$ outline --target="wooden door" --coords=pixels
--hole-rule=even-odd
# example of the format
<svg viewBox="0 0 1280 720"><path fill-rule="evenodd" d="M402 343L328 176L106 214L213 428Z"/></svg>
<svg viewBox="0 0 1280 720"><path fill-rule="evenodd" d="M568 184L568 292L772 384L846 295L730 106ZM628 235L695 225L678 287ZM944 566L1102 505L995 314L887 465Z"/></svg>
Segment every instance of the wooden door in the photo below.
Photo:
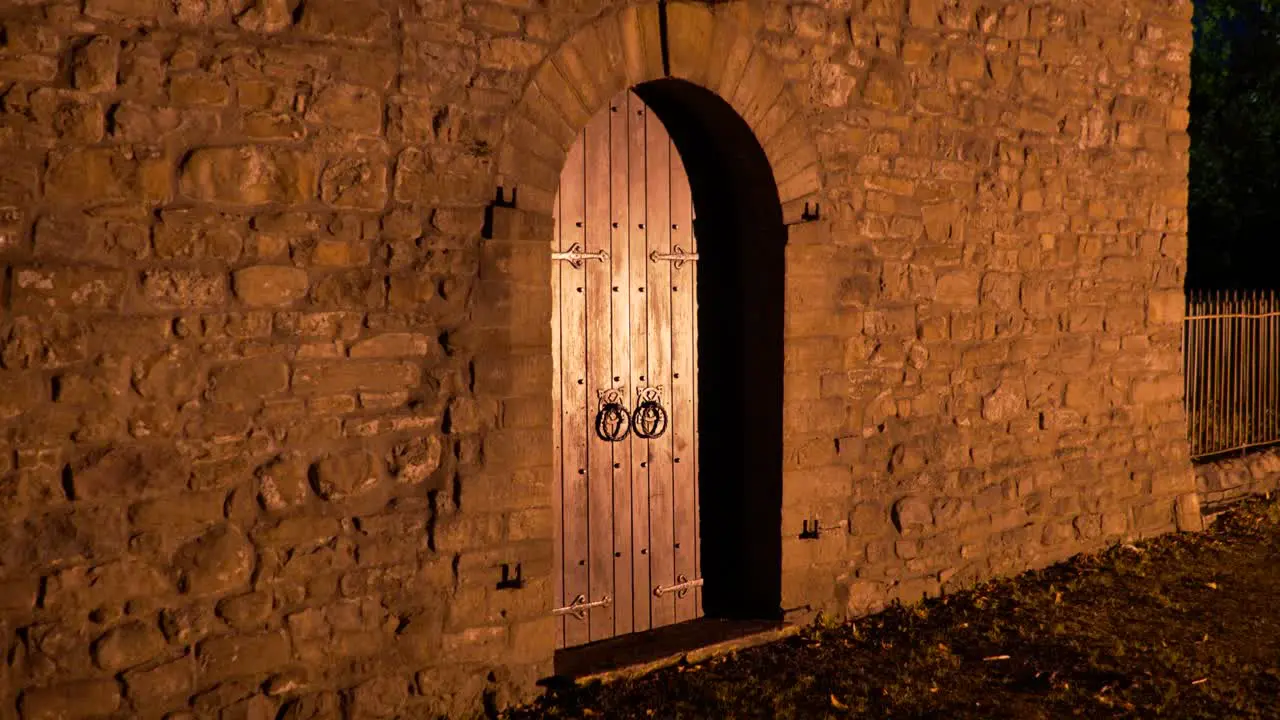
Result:
<svg viewBox="0 0 1280 720"><path fill-rule="evenodd" d="M663 124L633 92L616 95L576 139L562 172L556 203L556 235L552 249L555 307L553 315L555 480L557 514L555 600L557 647L568 647L701 617L697 473L696 247L690 189L683 164Z"/></svg>

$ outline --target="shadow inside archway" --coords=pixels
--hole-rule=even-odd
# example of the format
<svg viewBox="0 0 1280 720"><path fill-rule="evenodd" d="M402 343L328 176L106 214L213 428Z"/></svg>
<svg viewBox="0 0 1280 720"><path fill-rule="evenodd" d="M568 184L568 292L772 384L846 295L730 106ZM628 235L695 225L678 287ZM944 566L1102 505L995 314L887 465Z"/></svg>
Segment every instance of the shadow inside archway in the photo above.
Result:
<svg viewBox="0 0 1280 720"><path fill-rule="evenodd" d="M708 90L683 80L665 79L639 85L633 90L662 120L681 155L689 177L696 217L694 228L698 245L698 372L699 490L704 612L711 618L781 619L781 545L784 274L786 232L776 183L766 154L749 126L723 99Z"/></svg>

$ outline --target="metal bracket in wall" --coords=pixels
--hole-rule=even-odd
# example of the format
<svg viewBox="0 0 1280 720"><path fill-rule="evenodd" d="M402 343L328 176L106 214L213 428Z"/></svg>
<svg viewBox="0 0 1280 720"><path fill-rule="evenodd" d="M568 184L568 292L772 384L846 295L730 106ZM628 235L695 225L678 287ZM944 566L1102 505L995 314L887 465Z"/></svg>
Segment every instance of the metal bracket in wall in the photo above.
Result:
<svg viewBox="0 0 1280 720"><path fill-rule="evenodd" d="M558 616L568 615L579 620L585 620L587 612L592 608L608 606L612 603L612 598L607 594L603 595L600 600L589 602L584 594L578 594L570 605L553 609L552 614Z"/></svg>
<svg viewBox="0 0 1280 720"><path fill-rule="evenodd" d="M522 569L520 564L516 563L514 575L511 574L511 569L509 564L501 564L501 579L497 584L496 588L499 590L512 589L519 589L523 587Z"/></svg>
<svg viewBox="0 0 1280 720"><path fill-rule="evenodd" d="M554 252L550 255L553 261L566 261L575 269L582 269L585 260L594 260L605 262L609 260L609 254L607 250L603 250L593 253L584 252L581 244L574 242L567 251L561 252Z"/></svg>
<svg viewBox="0 0 1280 720"><path fill-rule="evenodd" d="M675 592L678 598L683 598L693 588L703 586L704 582L702 578L689 579L683 573L676 576L677 583L666 587L660 586L656 586L653 591L654 597L661 597L665 594Z"/></svg>
<svg viewBox="0 0 1280 720"><path fill-rule="evenodd" d="M674 269L680 269L685 262L697 262L699 259L699 253L690 253L683 251L679 245L675 245L672 253L660 253L656 250L650 253L650 261L656 263L662 261L667 261L671 262Z"/></svg>

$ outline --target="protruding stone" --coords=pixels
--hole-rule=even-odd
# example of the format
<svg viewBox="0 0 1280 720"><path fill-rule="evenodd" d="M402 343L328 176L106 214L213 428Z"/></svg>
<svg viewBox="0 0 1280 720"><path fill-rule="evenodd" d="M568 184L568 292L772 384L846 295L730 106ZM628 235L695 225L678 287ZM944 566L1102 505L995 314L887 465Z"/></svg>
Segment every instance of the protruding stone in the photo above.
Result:
<svg viewBox="0 0 1280 720"><path fill-rule="evenodd" d="M354 358L417 357L428 355L436 344L435 338L419 333L386 333L354 343L348 353Z"/></svg>
<svg viewBox="0 0 1280 720"><path fill-rule="evenodd" d="M193 270L176 270L158 269L149 271L143 274L142 283L143 296L155 307L169 309L208 307L224 304L227 297L227 280L224 274Z"/></svg>
<svg viewBox="0 0 1280 720"><path fill-rule="evenodd" d="M323 201L336 207L378 210L385 208L388 198L388 175L386 162L377 158L355 157L345 157L333 161L325 167L320 180L320 194Z"/></svg>
<svg viewBox="0 0 1280 720"><path fill-rule="evenodd" d="M76 51L72 63L73 86L78 90L86 92L108 92L116 88L119 60L119 44L108 36L97 36Z"/></svg>
<svg viewBox="0 0 1280 720"><path fill-rule="evenodd" d="M269 592L257 591L238 596L226 598L219 602L217 606L218 615L234 628L241 631L248 631L261 628L269 617L273 609L273 598Z"/></svg>
<svg viewBox="0 0 1280 720"><path fill-rule="evenodd" d="M392 453L391 468L400 483L415 483L424 481L439 468L442 452L442 444L439 436L433 434L412 438L396 445Z"/></svg>
<svg viewBox="0 0 1280 720"><path fill-rule="evenodd" d="M196 540L182 547L175 557L175 564L181 572L181 585L184 592L196 595L212 595L223 594L247 585L253 571L255 556L253 547L245 536L234 526L222 525L207 532Z"/></svg>
<svg viewBox="0 0 1280 720"><path fill-rule="evenodd" d="M120 685L112 679L82 681L24 691L19 704L23 720L75 720L112 714L119 710L121 703Z"/></svg>
<svg viewBox="0 0 1280 720"><path fill-rule="evenodd" d="M999 386L995 392L982 399L982 415L984 419L993 422L1006 422L1027 408L1025 394L1011 383L1006 381Z"/></svg>
<svg viewBox="0 0 1280 720"><path fill-rule="evenodd" d="M258 307L280 307L289 305L306 296L309 286L307 271L296 267L263 265L240 269L233 274L233 285L236 296L248 305Z"/></svg>
<svg viewBox="0 0 1280 720"><path fill-rule="evenodd" d="M257 470L256 474L259 480L259 501L266 510L277 511L303 503L310 495L308 479L308 464L297 455L290 455L285 457L277 458Z"/></svg>
<svg viewBox="0 0 1280 720"><path fill-rule="evenodd" d="M327 456L314 465L314 481L316 490L320 496L327 500L338 500L363 494L375 487L382 478L382 463L369 452L355 451Z"/></svg>
<svg viewBox="0 0 1280 720"><path fill-rule="evenodd" d="M283 630L258 635L226 637L206 640L198 646L197 656L203 676L213 678L253 675L275 671L289 663L291 651L288 635Z"/></svg>
<svg viewBox="0 0 1280 720"><path fill-rule="evenodd" d="M117 148L87 148L53 153L45 180L46 196L58 202L89 205L123 201L139 197L141 192L138 162L130 151Z"/></svg>
<svg viewBox="0 0 1280 720"><path fill-rule="evenodd" d="M210 373L210 388L208 392L209 398L217 402L240 404L252 404L284 391L289 386L289 371L285 361L270 356L246 360L217 368Z"/></svg>
<svg viewBox="0 0 1280 720"><path fill-rule="evenodd" d="M0 421L12 419L31 409L35 409L50 394L46 380L35 372L21 373L10 372L0 377Z"/></svg>
<svg viewBox="0 0 1280 720"><path fill-rule="evenodd" d="M373 678L357 686L352 692L351 696L354 714L359 717L390 717L396 715L407 701L410 683L407 679L393 676Z"/></svg>
<svg viewBox="0 0 1280 720"><path fill-rule="evenodd" d="M152 658L161 652L165 646L165 638L155 625L140 621L132 621L112 629L99 638L93 645L93 655L95 663L101 668L110 672L114 672L138 665Z"/></svg>
<svg viewBox="0 0 1280 720"><path fill-rule="evenodd" d="M189 467L174 450L161 446L113 448L102 454L92 456L74 468L71 476L74 495L77 500L93 500L109 497L124 497L135 498L148 491L159 491L177 489L185 486L190 475Z"/></svg>
<svg viewBox="0 0 1280 720"><path fill-rule="evenodd" d="M899 532L904 534L920 531L932 525L934 521L929 502L920 496L909 495L898 500L894 505L892 511L892 519Z"/></svg>
<svg viewBox="0 0 1280 720"><path fill-rule="evenodd" d="M123 674L128 697L137 708L164 707L186 697L193 690L194 680L194 665L189 655L153 668L131 671Z"/></svg>
<svg viewBox="0 0 1280 720"><path fill-rule="evenodd" d="M950 305L973 307L977 305L979 301L980 276L978 272L965 269L957 269L939 273L935 289L934 300L939 303Z"/></svg>
<svg viewBox="0 0 1280 720"><path fill-rule="evenodd" d="M1201 513L1200 500L1198 493L1187 493L1177 497L1175 501L1175 518L1178 530L1185 532L1198 532L1204 529L1203 517Z"/></svg>
<svg viewBox="0 0 1280 720"><path fill-rule="evenodd" d="M179 187L182 194L197 200L238 205L258 205L270 203L301 203L312 197L316 183L316 164L312 158L297 152L260 146L199 149L191 153L182 166Z"/></svg>
<svg viewBox="0 0 1280 720"><path fill-rule="evenodd" d="M366 7L360 12L352 12L347 0L309 0L303 7L298 27L302 32L332 39L361 42L370 42L378 38L386 36L390 33L390 19L386 11L376 5Z"/></svg>
<svg viewBox="0 0 1280 720"><path fill-rule="evenodd" d="M381 134L384 111L381 96L372 89L351 85L340 84L326 87L318 92L306 113L306 120L311 123L371 135Z"/></svg>
<svg viewBox="0 0 1280 720"><path fill-rule="evenodd" d="M236 17L235 22L241 29L253 32L276 32L290 26L293 20L288 1L284 0L255 0L249 8Z"/></svg>

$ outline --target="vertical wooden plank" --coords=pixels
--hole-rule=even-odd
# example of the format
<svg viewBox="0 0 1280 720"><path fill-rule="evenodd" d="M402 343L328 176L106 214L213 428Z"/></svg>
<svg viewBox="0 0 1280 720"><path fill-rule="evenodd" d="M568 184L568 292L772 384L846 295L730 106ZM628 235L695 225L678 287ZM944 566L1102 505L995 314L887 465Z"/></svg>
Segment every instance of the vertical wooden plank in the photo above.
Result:
<svg viewBox="0 0 1280 720"><path fill-rule="evenodd" d="M651 583L657 587L675 584L673 495L670 430L669 425L666 433L648 443L648 461L650 481L650 553ZM669 253L671 249L670 234L670 138L656 114L645 111L646 164L648 253ZM671 317L670 299L671 273L670 263L649 261L647 265L648 365L645 386L660 388L661 404L670 411L671 383L670 347ZM654 599L651 614L655 627L675 622L675 593L669 593Z"/></svg>
<svg viewBox="0 0 1280 720"><path fill-rule="evenodd" d="M588 580L589 534L586 443L587 436L585 268L574 269L568 262L560 262L562 323L561 332L564 399L562 410L562 453L565 479L563 503L564 512L565 604L571 604L578 595L588 596L590 590ZM561 178L561 251L567 251L575 246L584 247L584 193L585 155L583 138L581 134L569 151ZM589 642L588 623L568 616L565 629L566 647Z"/></svg>
<svg viewBox="0 0 1280 720"><path fill-rule="evenodd" d="M624 404L629 410L632 393L630 348L631 344L630 299L631 295L629 243L630 229L628 102L629 91L623 90L610 101L610 212L612 285L611 290L612 334L612 378L614 385L624 388ZM631 440L612 444L614 502L613 507L615 602L614 612L615 634L631 633L635 626L633 611L635 549L633 529Z"/></svg>
<svg viewBox="0 0 1280 720"><path fill-rule="evenodd" d="M553 536L553 572L554 608L564 606L564 567L563 543L564 539L563 516L563 487L562 434L563 430L562 413L563 390L561 380L561 334L560 263L553 263L551 269L551 281L553 304L551 325L553 370L552 388L553 402L553 470L552 483L553 493L552 506L555 532ZM560 194L558 188L553 204L554 235L548 252L558 251L561 246ZM556 649L565 647L565 619L559 616L555 619Z"/></svg>
<svg viewBox="0 0 1280 720"><path fill-rule="evenodd" d="M644 291L647 263L645 120L647 111L643 103L635 94L627 91L628 152L629 156L628 185L629 218L628 233L628 273L630 289L627 302L630 321L630 369L628 381L628 407L634 407L635 389L643 384L647 371L647 337L648 329ZM651 615L652 585L650 576L649 555L650 550L649 477L647 466L647 442L637 437L632 431L629 446L631 461L629 472L632 479L633 571L633 603L634 631L648 630L653 626Z"/></svg>
<svg viewBox="0 0 1280 720"><path fill-rule="evenodd" d="M599 392L612 388L611 373L612 356L611 309L612 267L610 262L591 259L584 262L587 323L587 460L589 534L589 601L596 602L613 595L613 493L612 444L597 437L594 428L594 421L599 405ZM609 252L612 235L610 225L609 113L607 108L594 116L584 131L586 176L585 185L585 248L588 253ZM589 634L592 641L614 636L612 604L591 608L588 614Z"/></svg>
<svg viewBox="0 0 1280 720"><path fill-rule="evenodd" d="M694 437L696 430L693 388L694 307L692 299L695 295L696 262L684 262L677 268L671 264L671 395L669 436L672 456L674 531L674 564L676 576L691 580L698 577L696 559L697 549L695 524L697 519ZM672 143L669 147L671 207L670 229L673 252L692 252L692 201L689 183L679 152ZM678 623L697 617L697 595L689 591L682 597L676 596L675 618Z"/></svg>
<svg viewBox="0 0 1280 720"><path fill-rule="evenodd" d="M693 400L693 449L690 454L693 468L695 515L695 550L694 554L695 570L698 577L703 577L703 569L701 557L701 520L699 422L699 383L700 367L698 358L699 318L697 299L697 289L698 267L694 267L688 301L692 304L693 332L692 350L693 358L692 370ZM690 231L690 252L699 252L697 236L694 230L696 217L696 207L691 206ZM699 617L704 615L703 600L703 588L699 587L695 589L695 614Z"/></svg>

